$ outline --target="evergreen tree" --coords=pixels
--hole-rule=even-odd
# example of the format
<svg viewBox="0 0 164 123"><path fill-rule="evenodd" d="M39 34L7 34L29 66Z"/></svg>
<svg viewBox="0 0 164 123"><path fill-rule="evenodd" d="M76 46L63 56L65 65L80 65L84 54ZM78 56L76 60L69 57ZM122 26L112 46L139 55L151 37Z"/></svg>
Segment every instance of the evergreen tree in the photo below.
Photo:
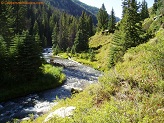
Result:
<svg viewBox="0 0 164 123"><path fill-rule="evenodd" d="M112 33L114 33L115 29L116 17L115 19L114 9L112 8L111 14L109 20L109 31Z"/></svg>
<svg viewBox="0 0 164 123"><path fill-rule="evenodd" d="M10 5L0 4L0 35L2 35L5 42L6 42L7 46L8 47L9 47L12 37L13 39L14 33L14 25L13 25L15 21L15 15L13 14L13 10L14 11L12 6Z"/></svg>
<svg viewBox="0 0 164 123"><path fill-rule="evenodd" d="M38 32L35 36L36 48L37 48L36 51L38 51L38 54L39 52L41 57L42 53L42 49L43 51L41 44L41 40L39 35Z"/></svg>
<svg viewBox="0 0 164 123"><path fill-rule="evenodd" d="M124 46L124 42L122 40L123 36L123 32L122 32L118 30L116 30L114 34L113 41L112 39L111 45L109 51L109 58L108 67L110 68L114 66L118 61L122 61L122 57L125 51L126 51Z"/></svg>
<svg viewBox="0 0 164 123"><path fill-rule="evenodd" d="M141 10L141 14L140 12L141 16L141 20L145 20L144 19L149 17L148 7L147 6L147 2L144 0L142 2Z"/></svg>
<svg viewBox="0 0 164 123"><path fill-rule="evenodd" d="M25 82L30 81L37 77L38 73L40 72L41 60L40 58L41 54L41 50L39 50L38 38L36 38L28 33L29 32L23 32L23 34L21 35L16 35L14 39L13 40L13 44L10 49L11 57L13 61L11 62L14 62L10 65L11 69L11 72L14 77L19 81L24 80Z"/></svg>
<svg viewBox="0 0 164 123"><path fill-rule="evenodd" d="M129 2L129 6L130 5L128 9L127 9L125 13L125 17L122 19L122 23L121 30L122 31L126 34L124 34L124 39L123 39L125 43L124 42L125 46L125 47L129 48L137 45L140 44L140 38L139 34L140 36L140 32L142 29L140 21L139 13L137 12L138 10L138 8L136 0L131 0L131 2Z"/></svg>
<svg viewBox="0 0 164 123"><path fill-rule="evenodd" d="M53 30L52 37L52 49L54 50L56 47L58 43L58 35L57 31L58 33L57 27L57 23L56 23Z"/></svg>
<svg viewBox="0 0 164 123"><path fill-rule="evenodd" d="M158 6L157 4L158 8L157 11L158 9L158 14L160 14L164 15L164 0L158 0L158 4L157 2Z"/></svg>
<svg viewBox="0 0 164 123"><path fill-rule="evenodd" d="M82 12L82 14L80 18L79 17L78 31L76 35L75 41L75 45L78 45L74 47L77 47L75 48L77 52L82 51L83 51L87 50L89 46L88 45L88 40L89 36L88 32L87 28L88 30L87 23L87 16L85 12ZM80 43L77 43L78 42Z"/></svg>
<svg viewBox="0 0 164 123"><path fill-rule="evenodd" d="M81 30L79 30L76 35L75 41L74 44L75 51L78 52L85 50L84 49L83 44L84 46L83 41L83 34Z"/></svg>
<svg viewBox="0 0 164 123"><path fill-rule="evenodd" d="M87 25L87 29L88 27L87 31L88 29L88 38L94 35L93 28L93 21L91 16L88 16L87 23L86 21Z"/></svg>
<svg viewBox="0 0 164 123"><path fill-rule="evenodd" d="M108 17L108 13L107 12L104 4L102 4L102 6L99 10L98 14L97 15L98 24L97 25L97 30L99 31L107 29L108 25L108 19L109 21Z"/></svg>
<svg viewBox="0 0 164 123"><path fill-rule="evenodd" d="M27 20L27 15L26 17L27 13L27 6L25 5L21 5L17 4L16 6L15 4L14 10L16 13L16 20L14 22L14 28L15 26L14 30L16 34L22 34L22 31L27 29L26 28L27 22L26 24Z"/></svg>
<svg viewBox="0 0 164 123"><path fill-rule="evenodd" d="M71 26L69 26L68 35L68 48L72 47L76 36L77 30L77 22L75 18L71 17L71 21L69 25Z"/></svg>
<svg viewBox="0 0 164 123"><path fill-rule="evenodd" d="M60 53L60 49L58 43L54 49L53 47L53 54L56 55L59 53Z"/></svg>
<svg viewBox="0 0 164 123"><path fill-rule="evenodd" d="M67 38L68 40L68 35L67 30L68 32L67 28L68 26L67 22L68 22L67 18L66 13L62 13L61 17L60 15L59 26L59 38L58 43L61 50L66 51L67 45L68 45Z"/></svg>
<svg viewBox="0 0 164 123"><path fill-rule="evenodd" d="M18 54L19 61L20 73L22 73L24 77L28 80L32 80L38 76L37 74L40 72L41 61L40 56L41 55L40 50L37 49L39 49L39 45L38 42L40 41L35 41L35 38L27 32L24 32L23 36L25 37L23 41L22 45L19 50L20 50Z"/></svg>
<svg viewBox="0 0 164 123"><path fill-rule="evenodd" d="M35 35L39 33L39 27L37 21L35 21L33 28L33 34Z"/></svg>
<svg viewBox="0 0 164 123"><path fill-rule="evenodd" d="M121 59L125 52L128 48L137 46L138 44L142 43L140 36L143 33L142 28L140 22L139 16L137 12L138 11L138 7L136 1L134 0L132 0L128 2L128 7L125 12L119 28L119 31L116 32L113 39L112 44L110 48L109 55L109 67L111 67L115 65L118 61L121 61Z"/></svg>
<svg viewBox="0 0 164 123"><path fill-rule="evenodd" d="M155 14L157 10L158 6L158 1L156 0L154 0L154 2L152 10L152 14Z"/></svg>
<svg viewBox="0 0 164 123"><path fill-rule="evenodd" d="M7 51L6 44L1 34L0 37L0 75L2 79L2 75L5 71L7 66L6 61L7 63L6 57L7 59ZM2 81L0 78L1 82L0 80L1 83Z"/></svg>
<svg viewBox="0 0 164 123"><path fill-rule="evenodd" d="M123 17L128 7L128 0L122 0L122 9L123 9L122 13L122 17Z"/></svg>

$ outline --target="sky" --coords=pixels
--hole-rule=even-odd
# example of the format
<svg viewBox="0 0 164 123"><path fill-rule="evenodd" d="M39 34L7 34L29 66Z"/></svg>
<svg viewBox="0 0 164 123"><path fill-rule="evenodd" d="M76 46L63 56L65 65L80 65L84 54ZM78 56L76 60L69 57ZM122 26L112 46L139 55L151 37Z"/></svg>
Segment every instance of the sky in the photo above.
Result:
<svg viewBox="0 0 164 123"><path fill-rule="evenodd" d="M80 1L89 5L94 6L98 8L101 8L102 4L104 3L106 9L109 15L111 12L112 8L112 6L115 12L115 16L119 17L120 19L122 15L122 8L121 3L122 5L122 0L80 0ZM146 0L147 4L148 2L148 7L152 7L152 6L154 2L154 0ZM142 2L142 0L137 0L139 3L139 1Z"/></svg>

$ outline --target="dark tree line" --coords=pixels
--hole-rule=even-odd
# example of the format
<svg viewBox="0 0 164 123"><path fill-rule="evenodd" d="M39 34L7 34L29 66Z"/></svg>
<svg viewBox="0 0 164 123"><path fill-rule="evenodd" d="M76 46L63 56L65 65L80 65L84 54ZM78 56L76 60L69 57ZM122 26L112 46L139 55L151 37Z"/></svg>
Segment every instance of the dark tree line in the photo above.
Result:
<svg viewBox="0 0 164 123"><path fill-rule="evenodd" d="M25 82L29 81L34 80L41 74L41 69L42 61L41 57L42 53L42 48L46 47L53 46L53 50L58 53L58 52L63 51L65 52L68 48L71 49L71 48L75 49L75 52L79 52L84 51L88 49L88 38L94 34L93 30L93 26L92 17L83 12L80 17L75 17L55 8L48 4L38 5L14 5L0 4L0 63L1 61L0 68L0 85L9 84L16 82ZM79 40L79 33L81 31Z"/></svg>

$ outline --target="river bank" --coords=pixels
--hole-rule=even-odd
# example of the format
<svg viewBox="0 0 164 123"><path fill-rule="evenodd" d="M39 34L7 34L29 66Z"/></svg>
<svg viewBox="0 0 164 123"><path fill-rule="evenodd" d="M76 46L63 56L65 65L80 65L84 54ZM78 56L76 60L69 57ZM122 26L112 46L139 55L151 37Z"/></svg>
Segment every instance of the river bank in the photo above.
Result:
<svg viewBox="0 0 164 123"><path fill-rule="evenodd" d="M30 118L31 114L32 114L33 117L36 118L40 115L45 113L49 111L51 108L52 107L58 103L53 101L57 98L61 99L66 98L71 96L71 89L74 88L83 89L88 85L97 82L98 78L101 74L102 73L92 68L81 64L71 60L59 58L54 58L54 63L59 63L65 66L63 70L67 78L64 84L61 86L55 89L48 90L40 93L31 94L27 96L16 99L6 102L0 103L0 122L3 123L9 121L13 119L22 119L24 120Z"/></svg>

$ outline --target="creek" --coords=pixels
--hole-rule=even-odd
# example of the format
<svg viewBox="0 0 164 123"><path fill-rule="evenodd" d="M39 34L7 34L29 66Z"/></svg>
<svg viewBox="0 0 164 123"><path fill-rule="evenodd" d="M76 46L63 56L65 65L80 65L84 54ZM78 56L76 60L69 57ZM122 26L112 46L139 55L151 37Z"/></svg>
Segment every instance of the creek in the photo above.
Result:
<svg viewBox="0 0 164 123"><path fill-rule="evenodd" d="M64 66L63 71L64 72L66 76L66 80L63 84L63 85L55 89L48 90L38 93L30 94L26 96L18 98L5 102L1 102L0 105L0 123L5 123L14 119L18 119L20 121L24 120L28 120L30 118L36 118L43 114L47 113L53 106L57 105L57 101L54 101L58 98L59 99L64 99L71 96L71 90L72 88L77 89L83 89L87 86L98 81L98 77L102 75L100 71L94 69L88 66L84 65L72 60L64 59L57 57L54 58L54 63L57 64ZM48 61L49 61L52 54L47 52L48 53L43 53L44 58Z"/></svg>

